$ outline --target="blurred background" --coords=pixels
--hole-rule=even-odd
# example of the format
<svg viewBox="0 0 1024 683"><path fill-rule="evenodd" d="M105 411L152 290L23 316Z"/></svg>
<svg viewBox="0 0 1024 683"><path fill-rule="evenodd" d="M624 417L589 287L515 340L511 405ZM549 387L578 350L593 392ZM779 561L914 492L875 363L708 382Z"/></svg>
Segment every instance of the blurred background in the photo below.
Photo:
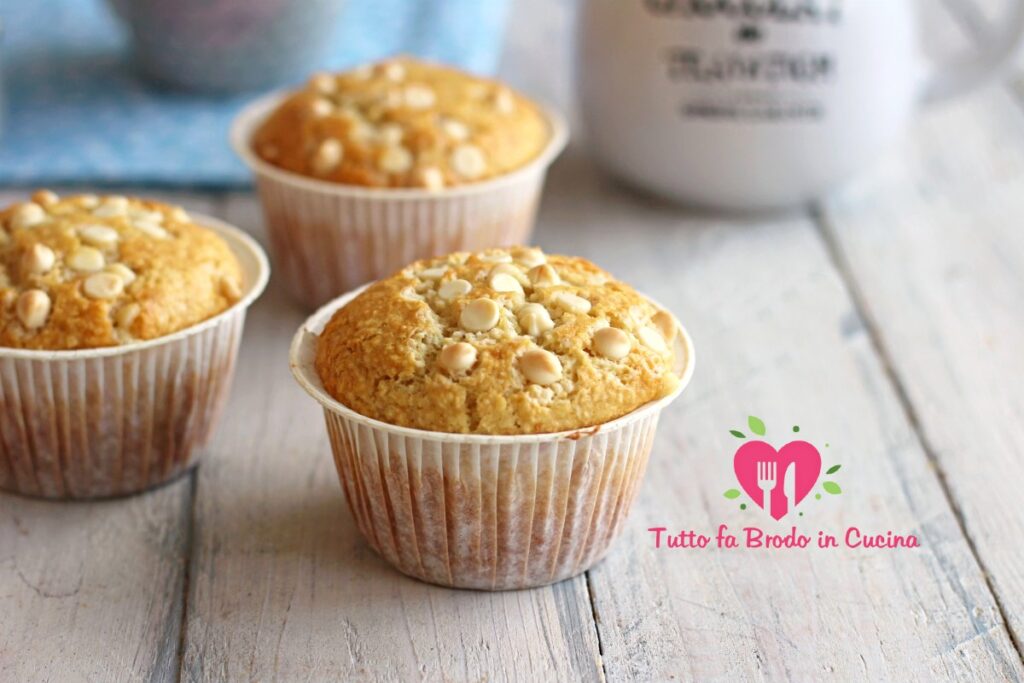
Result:
<svg viewBox="0 0 1024 683"><path fill-rule="evenodd" d="M400 52L454 64L479 74L494 74L501 65L511 0L445 0L439 3L407 0L8 0L0 11L2 38L3 115L0 133L0 185L105 184L163 186L231 187L249 184L248 173L229 150L225 138L230 118L247 102L263 91L299 83L314 69L338 69ZM543 82L541 97L551 94L550 64L533 63L524 48L514 70L520 85L531 88ZM564 23L569 2L547 2L544 11L523 16L550 17L551 25L520 26L512 47ZM547 78L518 78L534 70ZM551 38L560 43L567 38L560 34Z"/></svg>

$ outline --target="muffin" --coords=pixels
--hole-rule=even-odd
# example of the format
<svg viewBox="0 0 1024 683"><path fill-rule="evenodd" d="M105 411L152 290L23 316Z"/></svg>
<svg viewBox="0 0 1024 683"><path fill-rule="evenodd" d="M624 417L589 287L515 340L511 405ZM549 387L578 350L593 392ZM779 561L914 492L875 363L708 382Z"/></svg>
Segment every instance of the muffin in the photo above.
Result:
<svg viewBox="0 0 1024 683"><path fill-rule="evenodd" d="M0 488L54 498L100 497L134 492L160 483L185 470L206 438L223 403L231 377L246 307L262 289L267 277L266 259L253 241L236 230L211 219L196 220L179 207L121 196L76 195L62 199L45 189L0 212L0 374L8 379L0 383Z"/></svg>
<svg viewBox="0 0 1024 683"><path fill-rule="evenodd" d="M443 258L420 261L375 284L334 315L325 328L317 348L316 369L328 394L355 411L383 422L430 431L487 434L529 434L572 430L607 422L671 393L678 384L671 345L676 330L672 317L588 261L576 257L546 256L538 249L520 248L455 254Z"/></svg>
<svg viewBox="0 0 1024 683"><path fill-rule="evenodd" d="M176 332L225 311L241 297L242 273L238 260L222 237L194 223L184 210L159 203L116 196L77 195L63 200L44 190L33 195L33 201L17 204L0 213L0 304L0 347L59 350L95 348L151 339Z"/></svg>
<svg viewBox="0 0 1024 683"><path fill-rule="evenodd" d="M430 582L465 588L502 589L536 586L570 577L594 565L620 531L645 469L660 411L682 391L694 368L690 339L670 313L588 261L522 247L459 254L416 262L389 277L325 306L297 333L292 349L292 369L300 384L323 405L335 460L352 515L373 548L402 572Z"/></svg>
<svg viewBox="0 0 1024 683"><path fill-rule="evenodd" d="M305 88L289 96L258 128L253 138L254 151L267 163L297 174L332 182L371 187L420 187L433 191L488 179L517 170L538 156L547 144L552 132L538 106L503 85L448 68L409 59L397 59L339 74L322 73L311 78Z"/></svg>
<svg viewBox="0 0 1024 683"><path fill-rule="evenodd" d="M313 306L369 280L383 277L411 261L453 251L517 244L528 241L546 168L564 145L566 134L561 118L505 85L439 65L408 58L394 58L341 73L313 75L302 89L256 102L239 116L231 134L236 151L255 171L277 262L291 291L303 302Z"/></svg>

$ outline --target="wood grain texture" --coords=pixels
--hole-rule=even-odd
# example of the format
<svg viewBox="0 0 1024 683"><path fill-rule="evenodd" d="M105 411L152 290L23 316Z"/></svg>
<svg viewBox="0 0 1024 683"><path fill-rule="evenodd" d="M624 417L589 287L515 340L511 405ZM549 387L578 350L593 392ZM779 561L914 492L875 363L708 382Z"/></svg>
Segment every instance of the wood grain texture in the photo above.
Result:
<svg viewBox="0 0 1024 683"><path fill-rule="evenodd" d="M862 182L823 208L823 220L843 264L857 283L858 296L897 379L902 384L928 446L935 459L1019 643L1024 641L1024 543L1024 517L1021 513L1020 484L1024 479L1024 389L1019 380L1024 374L1024 303L1024 230L1024 113L1021 102L1000 88L992 89L924 116L911 139Z"/></svg>
<svg viewBox="0 0 1024 683"><path fill-rule="evenodd" d="M855 285L855 293L940 473L1020 649L1024 639L1024 544L1010 540L1024 538L1024 516L1020 511L1018 488L1024 477L1024 392L1016 378L1024 375L1024 325L1022 321L1024 294L1024 233L1019 229L1024 203L1024 69L1019 66L1010 74L1008 87L999 84L924 114L909 138L860 181L821 208L821 221L839 262ZM1010 3L1003 0L946 0L961 42L984 46Z"/></svg>
<svg viewBox="0 0 1024 683"><path fill-rule="evenodd" d="M624 537L590 576L606 670L610 680L812 679L835 673L840 679L899 680L1002 680L1020 678L1024 671L980 570L845 289L814 226L803 217L749 225L698 218L611 185L584 162L573 158L556 167L542 215L541 243L553 251L571 251L591 257L673 309L689 329L697 346L697 367L692 386L664 416L645 483ZM760 511L739 509L721 493L734 484L730 459L738 441L727 430L743 426L749 413L765 418L772 442L788 442L792 424L801 425L801 436L821 446L826 464L841 463L842 496L804 502L805 516L792 523L813 535L818 529L840 534L846 527L917 534L925 547L915 550L654 550L648 528L691 529L713 534L721 522L735 531L752 524L784 533L791 522L776 524Z"/></svg>
<svg viewBox="0 0 1024 683"><path fill-rule="evenodd" d="M378 558L361 538L347 510L331 458L321 411L291 378L286 357L290 338L306 316L274 283L252 311L243 343L239 374L223 427L211 447L211 456L199 473L195 513L195 543L188 605L184 680L254 679L417 680L595 680L601 676L597 643L584 577L538 590L492 594L449 590L424 584L400 575ZM225 219L258 231L258 210L251 196L232 199Z"/></svg>
<svg viewBox="0 0 1024 683"><path fill-rule="evenodd" d="M95 502L73 503L46 502L0 493L0 680L21 681L139 680L172 681L177 679L191 493L190 474L164 487L136 497ZM179 195L157 195L209 213L213 204L205 200ZM0 205L25 198L25 192L0 193Z"/></svg>

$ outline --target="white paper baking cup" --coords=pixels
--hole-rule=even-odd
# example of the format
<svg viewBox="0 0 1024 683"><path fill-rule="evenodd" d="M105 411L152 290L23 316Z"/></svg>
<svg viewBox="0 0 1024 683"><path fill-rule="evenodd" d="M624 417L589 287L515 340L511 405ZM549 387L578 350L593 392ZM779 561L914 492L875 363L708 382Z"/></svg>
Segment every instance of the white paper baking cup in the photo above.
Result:
<svg viewBox="0 0 1024 683"><path fill-rule="evenodd" d="M672 394L607 423L584 429L539 435L499 436L439 433L390 425L361 415L328 395L314 367L317 337L334 312L358 294L358 290L329 303L309 318L293 339L290 355L291 370L301 386L322 405L336 466L353 518L370 545L399 571L428 582L460 588L499 590L540 586L572 577L597 563L619 533L643 478L660 412L682 392L694 372L693 344L677 320L676 351L680 384Z"/></svg>
<svg viewBox="0 0 1024 683"><path fill-rule="evenodd" d="M371 188L334 183L299 175L268 164L253 152L251 142L254 132L288 94L278 92L264 97L247 106L234 120L230 134L232 147L254 173L267 224L275 273L295 299L311 309L364 283L390 275L412 261L458 251L476 251L484 248L529 243L547 168L565 146L569 134L563 117L549 108L543 108L551 129L550 142L538 157L522 168L494 179L432 192L424 189Z"/></svg>
<svg viewBox="0 0 1024 683"><path fill-rule="evenodd" d="M261 247L244 232L213 218L192 214L193 220L222 236L239 260L245 279L242 298L225 312L166 337L121 346L71 351L41 351L0 348L0 489L33 496L60 499L98 498L136 493L168 481L195 464L227 398L247 309L266 287L270 266Z"/></svg>

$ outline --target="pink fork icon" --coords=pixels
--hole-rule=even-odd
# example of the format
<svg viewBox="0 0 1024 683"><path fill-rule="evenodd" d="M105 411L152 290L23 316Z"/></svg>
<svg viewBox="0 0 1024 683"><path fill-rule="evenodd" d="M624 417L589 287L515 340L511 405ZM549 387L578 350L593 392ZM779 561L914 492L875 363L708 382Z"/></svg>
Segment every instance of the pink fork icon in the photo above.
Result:
<svg viewBox="0 0 1024 683"><path fill-rule="evenodd" d="M771 502L771 491L773 491L777 483L776 474L776 463L773 461L759 461L757 464L757 486L763 491L763 508L770 516L772 515Z"/></svg>

